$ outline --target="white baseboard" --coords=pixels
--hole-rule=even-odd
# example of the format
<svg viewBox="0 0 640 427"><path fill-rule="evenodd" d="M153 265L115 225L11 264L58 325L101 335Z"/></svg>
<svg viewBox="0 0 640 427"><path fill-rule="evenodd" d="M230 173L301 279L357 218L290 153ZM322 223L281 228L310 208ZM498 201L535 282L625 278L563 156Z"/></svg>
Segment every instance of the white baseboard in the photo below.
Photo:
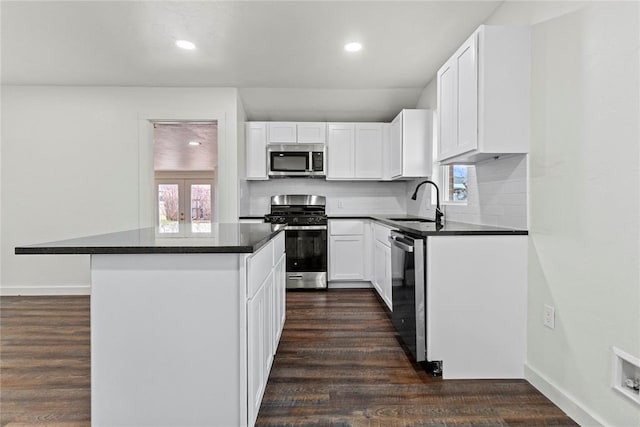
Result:
<svg viewBox="0 0 640 427"><path fill-rule="evenodd" d="M51 296L74 295L91 295L91 285L86 285L58 286L54 285L52 286L4 286L0 287L0 296Z"/></svg>
<svg viewBox="0 0 640 427"><path fill-rule="evenodd" d="M328 289L354 289L373 288L371 282L367 281L328 281Z"/></svg>
<svg viewBox="0 0 640 427"><path fill-rule="evenodd" d="M525 364L525 379L529 381L532 385L582 427L604 427L606 423L593 414L581 403L574 397L565 390L555 384L544 375L527 364Z"/></svg>

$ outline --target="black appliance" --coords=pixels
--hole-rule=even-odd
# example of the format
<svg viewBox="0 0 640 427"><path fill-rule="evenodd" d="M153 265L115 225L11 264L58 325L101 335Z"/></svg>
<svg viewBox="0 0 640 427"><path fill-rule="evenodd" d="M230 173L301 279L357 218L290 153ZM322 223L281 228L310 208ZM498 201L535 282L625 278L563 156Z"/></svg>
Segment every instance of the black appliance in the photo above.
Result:
<svg viewBox="0 0 640 427"><path fill-rule="evenodd" d="M278 195L271 198L271 213L265 216L265 221L283 227L285 232L286 268L286 288L291 289L327 289L327 231L326 200L325 196L307 195Z"/></svg>
<svg viewBox="0 0 640 427"><path fill-rule="evenodd" d="M426 319L425 252L425 240L395 231L391 231L389 239L392 252L392 258L400 261L392 264L392 299L393 303L392 320L395 329L406 346L418 362L426 361L426 348L427 336Z"/></svg>
<svg viewBox="0 0 640 427"><path fill-rule="evenodd" d="M271 178L285 177L314 177L321 178L325 177L325 144L287 144L285 145L269 145L267 149L268 173Z"/></svg>

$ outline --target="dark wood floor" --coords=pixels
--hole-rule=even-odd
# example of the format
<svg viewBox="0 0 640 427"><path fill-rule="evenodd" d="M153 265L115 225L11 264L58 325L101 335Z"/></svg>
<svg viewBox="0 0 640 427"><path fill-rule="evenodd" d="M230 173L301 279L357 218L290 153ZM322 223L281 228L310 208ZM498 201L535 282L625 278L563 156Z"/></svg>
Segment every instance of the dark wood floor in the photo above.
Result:
<svg viewBox="0 0 640 427"><path fill-rule="evenodd" d="M90 426L90 321L89 296L57 296L53 297L0 297L0 426L43 425Z"/></svg>
<svg viewBox="0 0 640 427"><path fill-rule="evenodd" d="M368 290L334 290L326 292L291 292L287 294L287 320L258 419L258 425L413 426L490 426L577 425L524 380L482 381L444 381L427 375L419 365L412 365L397 341L389 319L373 292ZM1 297L0 305L0 425L5 426L49 425L70 427L90 425L90 334L88 297Z"/></svg>
<svg viewBox="0 0 640 427"><path fill-rule="evenodd" d="M288 292L287 297L287 319L256 425L295 425L316 424L342 426L529 426L538 425L571 426L577 425L525 380L444 381L427 374L419 364L412 364L397 340L391 321L372 290L334 290L327 292Z"/></svg>

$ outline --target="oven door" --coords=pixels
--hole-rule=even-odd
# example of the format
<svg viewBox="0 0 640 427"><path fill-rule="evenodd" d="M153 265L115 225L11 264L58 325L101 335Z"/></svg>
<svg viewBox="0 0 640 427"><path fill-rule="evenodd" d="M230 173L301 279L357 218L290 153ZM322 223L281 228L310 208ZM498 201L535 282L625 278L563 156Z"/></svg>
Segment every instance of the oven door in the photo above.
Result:
<svg viewBox="0 0 640 427"><path fill-rule="evenodd" d="M392 231L389 239L391 246L393 260L398 259L398 263L392 263L392 299L393 303L392 320L395 329L406 346L418 362L426 361L426 314L424 252L424 240L413 238L407 235Z"/></svg>
<svg viewBox="0 0 640 427"><path fill-rule="evenodd" d="M320 289L327 288L327 227L326 226L288 226L285 228L286 266L286 285L288 289L298 289L305 288Z"/></svg>

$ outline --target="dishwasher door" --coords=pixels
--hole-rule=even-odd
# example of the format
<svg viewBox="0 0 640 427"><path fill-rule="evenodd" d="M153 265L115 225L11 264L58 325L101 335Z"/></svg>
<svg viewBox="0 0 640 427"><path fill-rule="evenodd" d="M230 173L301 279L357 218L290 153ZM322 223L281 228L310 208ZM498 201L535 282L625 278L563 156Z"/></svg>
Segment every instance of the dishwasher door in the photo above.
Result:
<svg viewBox="0 0 640 427"><path fill-rule="evenodd" d="M421 362L426 360L426 314L424 252L424 240L415 238L392 230L389 238L392 252L392 259L399 261L392 264L392 299L393 303L392 322L401 339L417 361Z"/></svg>

